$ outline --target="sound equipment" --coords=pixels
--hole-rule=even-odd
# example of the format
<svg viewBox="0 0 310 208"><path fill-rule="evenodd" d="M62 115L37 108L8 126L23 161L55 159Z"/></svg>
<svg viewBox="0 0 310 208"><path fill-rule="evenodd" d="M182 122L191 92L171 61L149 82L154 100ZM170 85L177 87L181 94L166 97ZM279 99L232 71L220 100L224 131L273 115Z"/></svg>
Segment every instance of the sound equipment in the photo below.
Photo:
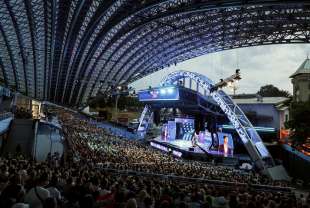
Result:
<svg viewBox="0 0 310 208"><path fill-rule="evenodd" d="M194 148L193 147L189 147L189 151L194 151Z"/></svg>

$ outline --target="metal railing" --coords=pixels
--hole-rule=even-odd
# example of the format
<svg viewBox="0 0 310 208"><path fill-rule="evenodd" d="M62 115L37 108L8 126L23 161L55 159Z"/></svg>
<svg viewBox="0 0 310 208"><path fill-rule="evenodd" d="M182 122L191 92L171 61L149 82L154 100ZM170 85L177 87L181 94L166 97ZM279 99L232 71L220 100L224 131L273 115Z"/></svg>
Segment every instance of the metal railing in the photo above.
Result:
<svg viewBox="0 0 310 208"><path fill-rule="evenodd" d="M12 117L13 119L13 114L10 112L6 112L4 113L0 113L0 121L1 121L8 118Z"/></svg>

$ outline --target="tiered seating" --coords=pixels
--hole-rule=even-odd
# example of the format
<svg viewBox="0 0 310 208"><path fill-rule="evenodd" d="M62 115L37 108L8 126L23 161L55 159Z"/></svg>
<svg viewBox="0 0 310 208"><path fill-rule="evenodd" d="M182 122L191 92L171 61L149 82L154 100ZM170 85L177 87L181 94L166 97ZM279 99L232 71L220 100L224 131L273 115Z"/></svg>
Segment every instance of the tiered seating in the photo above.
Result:
<svg viewBox="0 0 310 208"><path fill-rule="evenodd" d="M145 144L135 141L131 141L115 136L95 127L85 120L78 119L71 113L58 111L68 145L68 150L60 161L55 163L53 158L49 158L48 162L39 163L21 158L0 158L0 207L25 207L27 203L31 207L146 207L241 207L262 207L266 208L277 207L307 207L307 200L304 196L300 199L296 198L289 188L279 188L289 185L283 182L273 182L255 172L245 172L228 167L218 166L199 162L177 159L153 149ZM277 188L269 186L279 186Z"/></svg>

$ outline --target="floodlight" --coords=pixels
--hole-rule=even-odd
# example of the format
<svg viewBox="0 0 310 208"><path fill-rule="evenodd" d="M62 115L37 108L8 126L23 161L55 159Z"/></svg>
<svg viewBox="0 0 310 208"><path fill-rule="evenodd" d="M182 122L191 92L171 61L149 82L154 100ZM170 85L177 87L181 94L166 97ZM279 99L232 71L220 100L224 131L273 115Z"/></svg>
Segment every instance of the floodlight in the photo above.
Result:
<svg viewBox="0 0 310 208"><path fill-rule="evenodd" d="M160 89L160 94L165 95L166 93L166 89Z"/></svg>
<svg viewBox="0 0 310 208"><path fill-rule="evenodd" d="M173 88L168 88L167 90L168 94L173 94L174 90Z"/></svg>

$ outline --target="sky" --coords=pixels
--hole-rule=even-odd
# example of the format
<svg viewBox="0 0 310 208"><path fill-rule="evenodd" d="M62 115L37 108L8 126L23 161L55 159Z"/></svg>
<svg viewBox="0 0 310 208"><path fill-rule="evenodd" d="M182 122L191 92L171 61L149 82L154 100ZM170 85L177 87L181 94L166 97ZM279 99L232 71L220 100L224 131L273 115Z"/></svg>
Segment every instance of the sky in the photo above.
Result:
<svg viewBox="0 0 310 208"><path fill-rule="evenodd" d="M175 66L168 67L147 76L129 85L137 90L145 89L149 86L155 87L159 85L160 81L171 72L179 70L184 70L197 72L205 75L216 83L219 79L228 77L233 74L238 67L240 69L242 79L238 82L236 94L249 93L255 93L259 91L260 87L268 84L272 84L281 89L286 90L292 93L292 85L289 76L294 73L310 53L310 44L292 44L288 45L275 45L259 46L235 49L205 55L179 63Z"/></svg>

